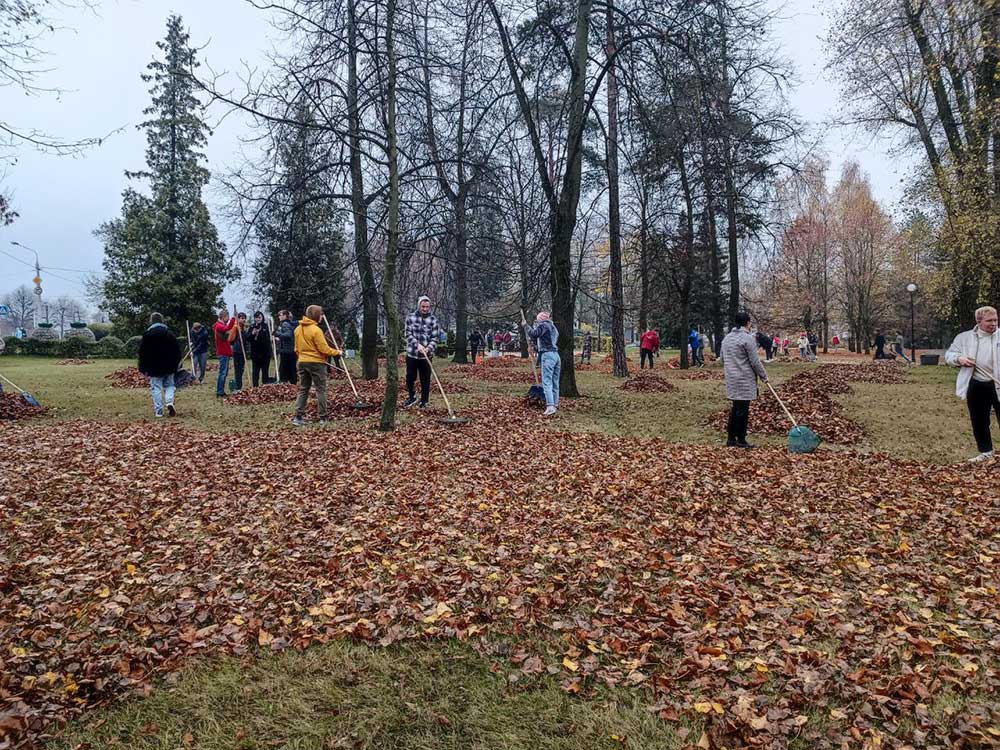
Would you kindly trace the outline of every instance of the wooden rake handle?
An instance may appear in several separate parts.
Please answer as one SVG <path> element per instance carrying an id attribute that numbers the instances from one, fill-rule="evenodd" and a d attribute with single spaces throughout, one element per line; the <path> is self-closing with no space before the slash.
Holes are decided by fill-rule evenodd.
<path id="1" fill-rule="evenodd" d="M 765 382 L 772 394 L 778 402 L 786 415 L 792 423 L 795 428 L 799 425 L 778 395 L 769 380 Z"/>

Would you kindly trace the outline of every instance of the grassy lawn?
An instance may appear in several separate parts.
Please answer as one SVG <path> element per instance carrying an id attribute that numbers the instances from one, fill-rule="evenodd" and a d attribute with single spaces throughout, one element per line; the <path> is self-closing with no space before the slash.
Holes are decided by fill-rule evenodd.
<path id="1" fill-rule="evenodd" d="M 721 380 L 691 380 L 660 365 L 654 372 L 677 387 L 667 393 L 633 392 L 598 368 L 577 373 L 582 395 L 548 422 L 522 405 L 528 384 L 485 381 L 441 361 L 438 370 L 470 425 L 453 429 L 436 423 L 443 412 L 402 413 L 396 433 L 380 434 L 370 413 L 296 431 L 290 401 L 241 407 L 218 400 L 208 383 L 178 392 L 176 419 L 153 419 L 148 390 L 112 388 L 104 376 L 133 362 L 101 360 L 73 367 L 42 358 L 0 358 L 0 372 L 37 395 L 50 415 L 1 425 L 0 429 L 0 749 L 11 727 L 55 748 L 416 748 L 438 750 L 465 748 L 900 747 L 926 736 L 981 748 L 999 736 L 999 481 L 995 467 L 965 467 L 972 443 L 965 406 L 954 397 L 954 371 L 943 367 L 913 367 L 902 384 L 855 383 L 835 400 L 865 431 L 858 444 L 826 446 L 812 456 L 789 455 L 782 435 L 753 435 L 760 451 L 728 451 L 707 418 L 728 406 Z M 776 385 L 815 366 L 775 362 L 768 369 Z M 352 401 L 343 382 L 330 382 L 341 400 Z"/>

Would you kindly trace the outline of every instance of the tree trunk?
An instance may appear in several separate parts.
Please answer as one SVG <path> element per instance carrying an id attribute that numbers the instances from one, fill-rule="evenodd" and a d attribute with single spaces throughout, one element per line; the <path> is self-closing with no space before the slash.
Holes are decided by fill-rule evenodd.
<path id="1" fill-rule="evenodd" d="M 468 298 L 467 237 L 465 209 L 465 195 L 464 187 L 459 187 L 460 194 L 455 206 L 456 270 L 455 274 L 456 290 L 455 350 L 453 359 L 455 363 L 467 363 L 467 344 Z"/>
<path id="2" fill-rule="evenodd" d="M 360 132 L 360 119 L 358 111 L 357 48 L 355 8 L 354 3 L 348 3 L 348 81 L 347 100 L 350 156 L 351 191 L 355 255 L 360 279 L 362 303 L 362 326 L 361 345 L 362 377 L 366 380 L 378 379 L 378 292 L 370 255 L 367 208 L 364 196 L 364 180 L 361 161 Z"/>
<path id="3" fill-rule="evenodd" d="M 387 227 L 388 237 L 383 282 L 383 302 L 387 319 L 386 346 L 387 365 L 386 370 L 386 390 L 380 422 L 380 430 L 389 431 L 393 429 L 398 395 L 398 352 L 401 330 L 396 283 L 399 233 L 400 177 L 398 167 L 396 120 L 396 53 L 394 47 L 394 29 L 396 0 L 387 0 L 385 37 L 387 62 L 386 105 L 386 130 L 389 185 Z"/>
<path id="4" fill-rule="evenodd" d="M 648 326 L 649 290 L 650 286 L 649 269 L 648 224 L 648 193 L 643 185 L 641 189 L 640 202 L 640 222 L 639 231 L 640 297 L 638 321 L 638 330 L 644 333 Z"/>
<path id="5" fill-rule="evenodd" d="M 612 307 L 611 330 L 613 361 L 613 377 L 628 377 L 624 335 L 624 302 L 621 235 L 618 154 L 618 89 L 616 67 L 613 60 L 616 53 L 614 5 L 613 0 L 609 0 L 606 11 L 607 27 L 607 37 L 606 52 L 609 63 L 607 78 L 607 126 L 606 165 L 608 177 L 609 192 L 608 196 L 610 275 Z"/>

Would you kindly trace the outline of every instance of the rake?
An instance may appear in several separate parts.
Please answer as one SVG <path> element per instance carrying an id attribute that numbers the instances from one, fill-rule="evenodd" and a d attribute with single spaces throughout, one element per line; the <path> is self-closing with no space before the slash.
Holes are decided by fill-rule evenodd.
<path id="1" fill-rule="evenodd" d="M 356 399 L 353 408 L 358 409 L 370 409 L 374 407 L 362 400 L 347 366 L 346 360 L 341 353 L 343 365 L 343 370 L 347 377 L 348 381 Z M 335 348 L 343 352 L 343 350 L 339 344 L 325 315 L 323 315 L 322 319 Z"/>
<path id="2" fill-rule="evenodd" d="M 39 401 L 30 393 L 21 388 L 15 383 L 4 376 L 0 374 L 0 378 L 19 391 L 22 399 L 27 405 L 35 407 L 40 407 L 41 405 Z"/>
<path id="3" fill-rule="evenodd" d="M 765 381 L 772 394 L 777 401 L 788 418 L 794 426 L 789 432 L 789 450 L 794 453 L 813 453 L 821 443 L 820 437 L 811 429 L 798 423 L 779 396 L 769 381 Z"/>
<path id="4" fill-rule="evenodd" d="M 440 381 L 437 376 L 430 358 L 426 352 L 422 352 L 424 357 L 428 362 L 433 377 L 445 402 L 448 412 L 448 417 L 439 421 L 444 424 L 455 425 L 466 424 L 471 421 L 469 418 L 457 416 L 454 411 Z"/>

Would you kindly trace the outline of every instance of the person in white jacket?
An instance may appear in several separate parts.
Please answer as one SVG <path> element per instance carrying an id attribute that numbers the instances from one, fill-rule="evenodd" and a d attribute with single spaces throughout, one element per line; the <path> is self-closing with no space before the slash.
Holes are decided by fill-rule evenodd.
<path id="1" fill-rule="evenodd" d="M 945 354 L 946 364 L 961 368 L 957 377 L 956 395 L 966 401 L 979 454 L 972 458 L 970 462 L 980 462 L 990 460 L 994 454 L 990 423 L 994 410 L 1000 423 L 1000 336 L 997 332 L 998 324 L 997 310 L 989 305 L 975 310 L 976 326 L 972 329 L 958 334 Z"/>

